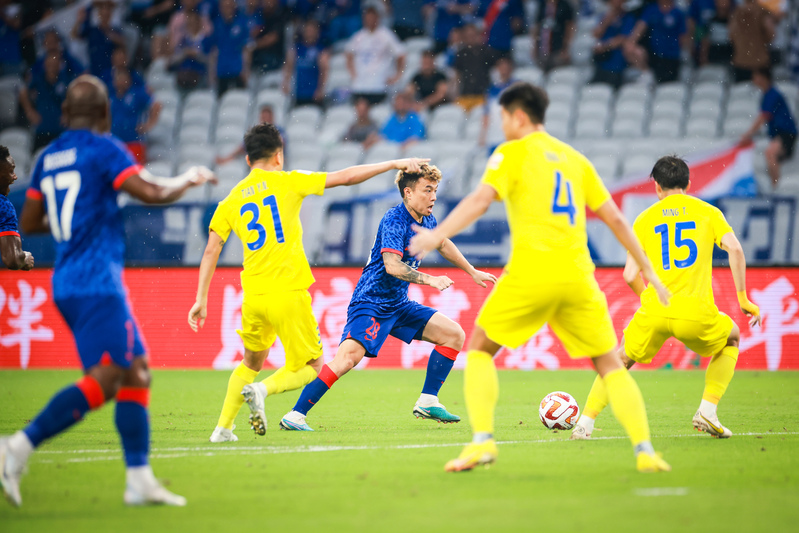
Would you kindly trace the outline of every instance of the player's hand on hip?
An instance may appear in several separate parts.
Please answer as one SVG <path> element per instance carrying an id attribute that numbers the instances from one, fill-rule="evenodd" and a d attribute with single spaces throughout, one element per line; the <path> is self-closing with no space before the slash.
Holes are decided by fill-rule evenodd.
<path id="1" fill-rule="evenodd" d="M 443 240 L 430 230 L 414 224 L 412 228 L 417 234 L 411 238 L 408 248 L 409 253 L 415 257 L 421 259 L 429 252 L 440 247 Z"/>
<path id="2" fill-rule="evenodd" d="M 24 271 L 31 270 L 34 266 L 34 259 L 33 255 L 29 252 L 25 251 L 27 252 L 24 252 L 24 256 L 25 256 L 23 265 L 22 270 L 26 270 Z"/>
<path id="3" fill-rule="evenodd" d="M 441 291 L 445 290 L 453 284 L 453 281 L 449 277 L 445 276 L 439 276 L 431 278 L 430 286 L 437 289 Z"/>
<path id="4" fill-rule="evenodd" d="M 188 322 L 193 331 L 197 332 L 201 328 L 203 327 L 207 314 L 207 310 L 206 305 L 202 304 L 198 302 L 195 302 L 188 314 Z"/>
<path id="5" fill-rule="evenodd" d="M 430 162 L 430 158 L 407 158 L 403 159 L 395 160 L 395 168 L 405 171 L 410 172 L 418 172 L 423 164 Z"/>
<path id="6" fill-rule="evenodd" d="M 472 275 L 472 279 L 479 285 L 484 288 L 487 288 L 486 282 L 490 282 L 496 284 L 497 280 L 496 276 L 492 274 L 483 271 L 475 270 L 474 274 Z"/>

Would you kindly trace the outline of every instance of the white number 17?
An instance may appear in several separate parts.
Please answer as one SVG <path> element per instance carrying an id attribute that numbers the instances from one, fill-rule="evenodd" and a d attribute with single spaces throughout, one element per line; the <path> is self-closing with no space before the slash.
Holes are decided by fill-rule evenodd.
<path id="1" fill-rule="evenodd" d="M 55 179 L 49 175 L 41 180 L 41 190 L 45 197 L 49 221 L 54 239 L 59 242 L 70 240 L 71 236 L 73 214 L 76 201 L 81 184 L 81 177 L 79 171 L 65 171 L 55 175 Z M 61 205 L 60 216 L 58 206 L 57 191 L 67 190 Z"/>

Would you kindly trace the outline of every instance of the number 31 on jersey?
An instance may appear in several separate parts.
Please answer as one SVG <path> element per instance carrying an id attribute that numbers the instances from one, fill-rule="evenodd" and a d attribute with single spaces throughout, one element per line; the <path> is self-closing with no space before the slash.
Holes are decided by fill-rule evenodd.
<path id="1" fill-rule="evenodd" d="M 250 202 L 242 205 L 240 213 L 243 218 L 246 213 L 252 213 L 252 218 L 247 225 L 247 231 L 257 231 L 257 236 L 255 240 L 246 243 L 249 250 L 255 251 L 261 248 L 265 245 L 267 236 L 265 227 L 259 222 L 260 218 L 260 206 L 254 202 Z M 271 195 L 263 199 L 263 206 L 269 208 L 271 213 L 276 238 L 278 243 L 284 243 L 285 241 L 282 225 L 275 196 Z"/>

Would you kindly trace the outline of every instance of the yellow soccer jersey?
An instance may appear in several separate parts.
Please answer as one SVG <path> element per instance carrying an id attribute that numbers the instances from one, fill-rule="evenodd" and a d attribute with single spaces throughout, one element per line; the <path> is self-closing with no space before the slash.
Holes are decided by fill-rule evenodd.
<path id="1" fill-rule="evenodd" d="M 327 173 L 268 171 L 253 169 L 247 177 L 238 183 L 224 200 L 220 202 L 210 224 L 210 229 L 226 240 L 232 230 L 243 242 L 244 258 L 241 276 L 242 288 L 247 294 L 262 294 L 272 292 L 307 289 L 314 281 L 302 244 L 302 229 L 300 221 L 300 209 L 304 197 L 311 194 L 323 195 Z"/>
<path id="2" fill-rule="evenodd" d="M 633 228 L 656 273 L 673 295 L 669 308 L 661 305 L 653 287 L 649 286 L 641 296 L 642 305 L 649 314 L 671 318 L 698 319 L 718 313 L 712 293 L 712 260 L 714 243 L 720 245 L 722 236 L 733 231 L 719 209 L 697 198 L 683 194 L 673 194 L 651 206 L 636 219 Z"/>
<path id="3" fill-rule="evenodd" d="M 593 273 L 594 267 L 587 245 L 585 207 L 595 210 L 610 199 L 610 195 L 591 163 L 575 149 L 543 132 L 535 132 L 521 139 L 505 143 L 498 147 L 489 160 L 482 182 L 492 187 L 505 204 L 512 239 L 511 254 L 506 270 L 510 274 L 527 276 L 531 283 L 563 282 L 579 280 Z"/>

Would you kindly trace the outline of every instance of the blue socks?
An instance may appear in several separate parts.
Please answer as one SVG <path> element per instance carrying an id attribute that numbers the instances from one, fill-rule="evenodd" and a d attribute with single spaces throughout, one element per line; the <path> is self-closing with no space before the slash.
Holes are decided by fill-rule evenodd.
<path id="1" fill-rule="evenodd" d="M 440 389 L 447 378 L 453 366 L 458 353 L 456 350 L 444 347 L 438 347 L 432 351 L 428 361 L 427 372 L 422 392 L 422 394 L 428 394 L 432 396 L 437 396 Z"/>
<path id="2" fill-rule="evenodd" d="M 89 376 L 84 376 L 81 380 L 63 389 L 54 396 L 47 405 L 38 415 L 23 431 L 35 448 L 39 446 L 43 441 L 60 433 L 82 419 L 88 411 L 102 406 L 105 400 L 103 392 L 98 382 Z"/>
<path id="3" fill-rule="evenodd" d="M 117 396 L 117 402 L 115 414 L 115 421 L 121 440 L 126 464 L 129 468 L 148 465 L 150 428 L 148 412 L 149 396 L 149 389 L 143 388 L 121 388 Z"/>
<path id="4" fill-rule="evenodd" d="M 338 376 L 325 364 L 316 378 L 312 382 L 305 386 L 293 410 L 307 416 L 308 411 L 313 407 L 337 380 Z"/>

